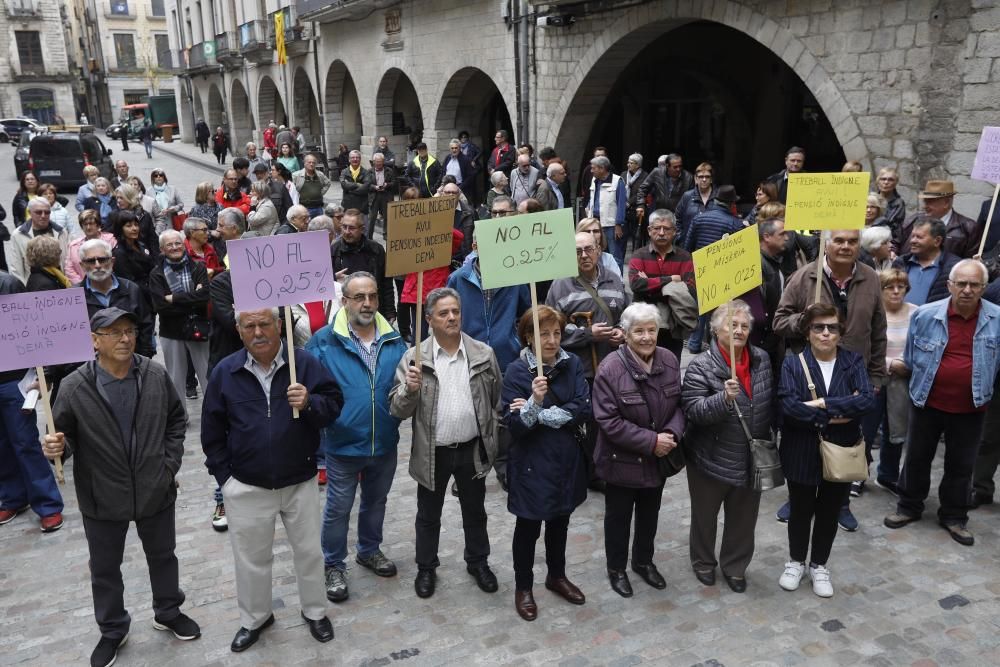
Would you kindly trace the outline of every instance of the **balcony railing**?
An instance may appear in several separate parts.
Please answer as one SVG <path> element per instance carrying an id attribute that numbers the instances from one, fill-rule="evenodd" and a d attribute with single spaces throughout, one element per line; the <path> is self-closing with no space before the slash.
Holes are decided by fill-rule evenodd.
<path id="1" fill-rule="evenodd" d="M 243 61 L 241 53 L 240 43 L 237 31 L 229 31 L 216 35 L 215 39 L 216 49 L 216 60 L 221 63 L 227 65 L 237 65 Z"/>
<path id="2" fill-rule="evenodd" d="M 239 30 L 239 42 L 242 54 L 245 58 L 257 64 L 268 63 L 273 60 L 273 47 L 268 38 L 269 33 L 266 21 L 257 19 L 240 25 Z"/>
<path id="3" fill-rule="evenodd" d="M 215 46 L 214 42 L 203 42 L 194 45 L 190 48 L 188 56 L 188 70 L 194 70 L 216 66 L 215 50 Z"/>
<path id="4" fill-rule="evenodd" d="M 6 0 L 5 4 L 7 13 L 10 17 L 33 17 L 40 15 L 40 6 L 38 0 Z"/>

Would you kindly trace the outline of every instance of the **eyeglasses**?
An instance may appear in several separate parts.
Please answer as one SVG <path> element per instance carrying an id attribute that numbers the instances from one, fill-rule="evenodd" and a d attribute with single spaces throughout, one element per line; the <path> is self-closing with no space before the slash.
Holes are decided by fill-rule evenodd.
<path id="1" fill-rule="evenodd" d="M 947 281 L 961 291 L 963 291 L 967 288 L 976 291 L 983 289 L 986 285 L 985 283 L 962 280 L 954 281 Z"/>
<path id="2" fill-rule="evenodd" d="M 81 259 L 81 263 L 88 265 L 93 265 L 98 263 L 103 264 L 109 263 L 112 261 L 112 257 L 106 256 L 101 256 L 97 257 L 92 257 Z"/>
<path id="3" fill-rule="evenodd" d="M 590 255 L 595 253 L 596 247 L 592 245 L 580 248 L 576 248 L 576 252 L 577 256 Z"/>
<path id="4" fill-rule="evenodd" d="M 163 247 L 166 248 L 180 247 L 184 247 L 185 244 L 182 242 L 170 242 L 163 244 Z"/>
<path id="5" fill-rule="evenodd" d="M 810 325 L 810 331 L 813 333 L 820 334 L 826 331 L 833 334 L 839 334 L 841 331 L 841 325 L 838 323 L 818 323 Z"/>
<path id="6" fill-rule="evenodd" d="M 130 338 L 135 339 L 138 334 L 138 328 L 126 328 L 128 329 L 114 330 L 107 332 L 95 332 L 95 335 L 106 337 L 110 337 L 119 340 L 126 338 Z"/>
<path id="7" fill-rule="evenodd" d="M 514 214 L 514 211 L 503 209 L 497 210 L 499 209 L 491 209 L 491 217 L 502 217 Z"/>
<path id="8" fill-rule="evenodd" d="M 361 304 L 367 301 L 377 302 L 379 297 L 377 293 L 359 293 L 359 294 L 348 296 L 345 295 L 345 298 L 352 301 L 357 304 Z"/>
<path id="9" fill-rule="evenodd" d="M 676 231 L 674 227 L 658 226 L 656 227 L 649 227 L 648 230 L 650 234 L 664 234 L 673 233 Z"/>

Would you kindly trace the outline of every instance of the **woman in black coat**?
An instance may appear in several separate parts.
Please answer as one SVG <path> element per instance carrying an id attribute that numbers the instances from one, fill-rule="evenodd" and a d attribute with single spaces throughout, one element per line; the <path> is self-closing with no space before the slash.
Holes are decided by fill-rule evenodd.
<path id="1" fill-rule="evenodd" d="M 140 238 L 140 227 L 135 215 L 132 211 L 119 211 L 112 214 L 113 228 L 117 243 L 112 253 L 115 261 L 114 268 L 114 273 L 135 283 L 140 287 L 147 306 L 152 313 L 152 300 L 150 292 L 149 277 L 156 263 L 154 256 Z"/>
<path id="2" fill-rule="evenodd" d="M 539 306 L 538 313 L 543 378 L 537 376 L 538 361 L 534 349 L 534 327 L 531 309 L 520 318 L 517 331 L 525 346 L 520 357 L 509 365 L 504 377 L 502 395 L 504 422 L 512 435 L 508 463 L 508 511 L 517 516 L 512 547 L 515 575 L 515 609 L 524 620 L 531 621 L 537 617 L 537 608 L 532 594 L 535 547 L 544 521 L 547 567 L 546 587 L 573 604 L 583 604 L 586 596 L 565 577 L 565 555 L 569 518 L 574 509 L 586 499 L 587 469 L 582 447 L 577 442 L 577 426 L 586 423 L 591 413 L 590 394 L 580 359 L 559 347 L 565 320 L 561 313 L 547 306 Z"/>
<path id="3" fill-rule="evenodd" d="M 19 187 L 12 201 L 12 227 L 15 229 L 28 220 L 28 214 L 27 207 L 30 200 L 38 195 L 38 189 L 41 184 L 34 172 L 29 170 L 22 173 L 19 179 Z"/>
<path id="4" fill-rule="evenodd" d="M 690 559 L 697 579 L 704 585 L 715 585 L 715 568 L 720 562 L 723 576 L 733 592 L 742 593 L 746 588 L 745 572 L 754 554 L 754 536 L 761 493 L 752 489 L 750 446 L 740 421 L 740 414 L 754 438 L 770 440 L 774 410 L 774 390 L 770 360 L 765 352 L 749 343 L 753 322 L 750 305 L 738 299 L 714 310 L 710 327 L 715 338 L 708 350 L 691 360 L 685 374 L 681 398 L 688 424 L 684 437 L 691 508 Z M 715 555 L 719 512 L 723 507 L 725 513 L 723 537 L 718 559 Z M 736 358 L 736 381 L 731 378 L 730 341 Z"/>
<path id="5" fill-rule="evenodd" d="M 831 597 L 834 592 L 826 566 L 838 528 L 838 513 L 848 498 L 850 483 L 823 480 L 819 438 L 843 446 L 854 446 L 861 438 L 861 418 L 875 406 L 874 394 L 863 357 L 839 346 L 844 324 L 837 308 L 829 304 L 817 303 L 806 308 L 802 321 L 803 331 L 809 342 L 801 354 L 784 358 L 779 391 L 781 414 L 780 459 L 789 490 L 790 514 L 788 525 L 790 560 L 779 580 L 781 588 L 791 591 L 797 588 L 806 568 L 807 553 L 814 593 L 821 597 Z M 808 367 L 817 398 L 813 399 L 802 363 Z"/>

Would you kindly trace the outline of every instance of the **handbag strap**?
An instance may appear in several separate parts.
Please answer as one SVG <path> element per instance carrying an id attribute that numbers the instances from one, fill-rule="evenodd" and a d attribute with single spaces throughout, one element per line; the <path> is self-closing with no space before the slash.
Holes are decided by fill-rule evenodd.
<path id="1" fill-rule="evenodd" d="M 733 406 L 743 431 L 748 441 L 748 445 L 750 445 L 754 439 L 751 432 L 746 423 L 738 404 L 738 400 L 734 399 Z"/>
<path id="2" fill-rule="evenodd" d="M 597 291 L 588 281 L 574 278 L 575 282 L 583 288 L 588 293 L 605 316 L 607 320 L 607 324 L 613 326 L 615 322 L 615 319 L 610 308 L 604 299 L 600 297 Z"/>
<path id="3" fill-rule="evenodd" d="M 817 400 L 816 387 L 809 370 L 803 352 L 797 355 L 805 374 L 807 382 L 807 386 L 811 394 L 813 400 Z"/>

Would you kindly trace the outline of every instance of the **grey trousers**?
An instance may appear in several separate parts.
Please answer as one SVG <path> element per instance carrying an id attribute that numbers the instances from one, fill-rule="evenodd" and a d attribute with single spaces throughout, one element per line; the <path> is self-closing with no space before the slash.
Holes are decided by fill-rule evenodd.
<path id="1" fill-rule="evenodd" d="M 186 392 L 187 358 L 186 352 L 190 353 L 193 365 L 203 392 L 207 385 L 207 374 L 209 354 L 209 341 L 190 341 L 160 337 L 160 342 L 162 347 L 165 367 L 172 382 L 179 396 L 183 399 Z"/>
<path id="2" fill-rule="evenodd" d="M 235 565 L 237 596 L 242 628 L 258 629 L 272 613 L 272 583 L 273 547 L 276 517 L 281 517 L 292 553 L 302 612 L 308 619 L 317 620 L 325 617 L 327 608 L 323 554 L 320 543 L 320 512 L 314 477 L 297 485 L 272 490 L 245 484 L 232 477 L 222 486 Z"/>
<path id="3" fill-rule="evenodd" d="M 755 546 L 755 531 L 761 493 L 744 487 L 739 487 L 724 483 L 703 473 L 691 462 L 686 466 L 691 502 L 690 557 L 693 568 L 697 571 L 712 571 L 720 562 L 723 574 L 733 577 L 743 577 L 752 559 Z M 723 507 L 725 512 L 722 542 L 718 562 L 715 556 L 715 547 L 719 512 Z"/>

